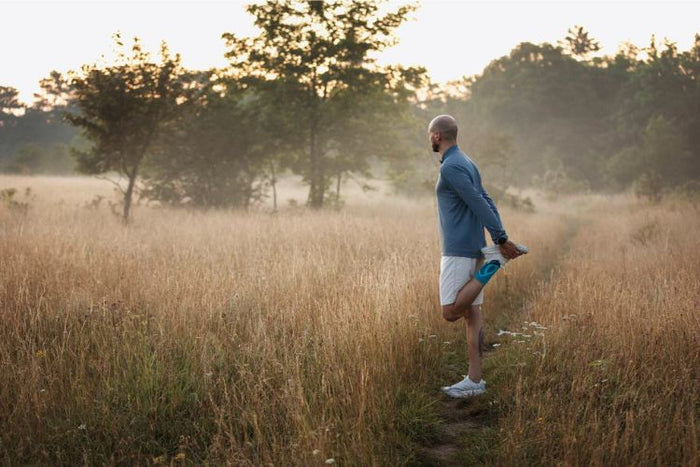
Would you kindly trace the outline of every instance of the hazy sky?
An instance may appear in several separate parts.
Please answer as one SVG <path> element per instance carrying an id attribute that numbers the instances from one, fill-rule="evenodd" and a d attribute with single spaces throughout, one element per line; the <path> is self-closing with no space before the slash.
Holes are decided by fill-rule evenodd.
<path id="1" fill-rule="evenodd" d="M 619 1 L 615 2 L 587 1 L 536 2 L 532 1 L 443 1 L 424 1 L 412 20 L 398 29 L 399 45 L 383 53 L 380 62 L 425 66 L 433 79 L 442 82 L 480 73 L 491 60 L 506 54 L 520 42 L 555 42 L 565 36 L 567 29 L 575 24 L 583 25 L 602 45 L 604 54 L 613 54 L 622 41 L 630 41 L 640 46 L 648 45 L 651 34 L 676 42 L 682 51 L 691 46 L 695 32 L 700 34 L 700 1 L 685 2 Z M 148 50 L 156 52 L 161 40 L 166 40 L 172 52 L 180 52 L 186 67 L 203 69 L 225 65 L 222 32 L 233 32 L 239 35 L 253 35 L 252 17 L 243 10 L 245 2 L 233 1 L 52 1 L 0 1 L 0 85 L 18 88 L 25 103 L 32 100 L 32 93 L 38 91 L 38 81 L 54 69 L 63 72 L 97 60 L 103 54 L 109 57 L 112 49 L 111 35 L 119 29 L 125 38 L 140 36 Z"/>

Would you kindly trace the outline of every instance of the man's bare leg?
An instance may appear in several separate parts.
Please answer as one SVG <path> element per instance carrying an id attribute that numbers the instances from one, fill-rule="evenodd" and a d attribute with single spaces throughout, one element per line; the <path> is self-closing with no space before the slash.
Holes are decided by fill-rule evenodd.
<path id="1" fill-rule="evenodd" d="M 473 278 L 472 278 L 462 287 L 458 293 L 455 303 L 442 306 L 443 316 L 445 320 L 452 322 L 464 317 L 474 301 L 484 287 L 485 285 Z"/>
<path id="2" fill-rule="evenodd" d="M 481 265 L 472 278 L 464 284 L 458 293 L 454 303 L 442 306 L 443 314 L 444 319 L 451 322 L 459 319 L 467 314 L 473 302 L 491 278 L 501 267 L 499 261 L 492 261 L 484 265 Z"/>
<path id="3" fill-rule="evenodd" d="M 471 381 L 477 383 L 482 380 L 482 369 L 484 341 L 483 317 L 480 305 L 475 305 L 470 307 L 466 316 L 467 325 L 466 329 L 468 353 L 469 367 L 468 376 Z"/>
<path id="4" fill-rule="evenodd" d="M 449 321 L 455 321 L 462 317 L 466 318 L 466 331 L 469 366 L 468 375 L 465 379 L 453 385 L 443 387 L 442 391 L 450 397 L 462 398 L 482 394 L 485 390 L 485 383 L 482 379 L 482 369 L 484 342 L 483 317 L 480 305 L 472 305 L 476 298 L 491 278 L 506 262 L 503 258 L 512 259 L 527 252 L 523 247 L 513 254 L 501 248 L 502 258 L 493 258 L 479 269 L 474 275 L 459 291 L 453 304 L 443 306 L 443 317 Z"/>

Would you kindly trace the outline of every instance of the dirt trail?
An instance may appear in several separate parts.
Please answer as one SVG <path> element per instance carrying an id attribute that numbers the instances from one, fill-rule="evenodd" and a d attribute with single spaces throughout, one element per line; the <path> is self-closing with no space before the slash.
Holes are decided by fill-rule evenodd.
<path id="1" fill-rule="evenodd" d="M 453 400 L 445 398 L 440 400 L 441 412 L 444 423 L 440 428 L 436 443 L 429 446 L 425 446 L 420 455 L 421 464 L 429 466 L 460 466 L 465 464 L 459 453 L 471 447 L 467 445 L 467 434 L 471 432 L 480 432 L 487 427 L 485 416 L 488 414 L 475 412 L 470 400 Z"/>

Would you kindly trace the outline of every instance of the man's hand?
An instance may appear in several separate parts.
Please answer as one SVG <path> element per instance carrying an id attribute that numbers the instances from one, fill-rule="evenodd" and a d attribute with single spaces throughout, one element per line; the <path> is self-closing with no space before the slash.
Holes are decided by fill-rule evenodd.
<path id="1" fill-rule="evenodd" d="M 501 253 L 507 260 L 511 260 L 517 258 L 523 254 L 512 241 L 508 240 L 500 246 Z"/>

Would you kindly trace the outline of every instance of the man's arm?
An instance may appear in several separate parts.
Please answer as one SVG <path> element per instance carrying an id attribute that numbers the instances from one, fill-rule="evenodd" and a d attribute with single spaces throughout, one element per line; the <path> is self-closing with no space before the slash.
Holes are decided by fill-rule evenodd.
<path id="1" fill-rule="evenodd" d="M 482 196 L 486 201 L 489 205 L 491 209 L 501 223 L 502 224 L 501 218 L 496 206 L 492 199 L 489 196 L 487 192 L 483 189 L 482 190 Z"/>
<path id="2" fill-rule="evenodd" d="M 498 240 L 507 236 L 499 215 L 494 203 L 488 196 L 483 189 L 479 190 L 476 186 L 472 174 L 464 168 L 459 166 L 443 166 L 441 170 L 441 174 L 449 184 L 476 215 L 489 232 L 495 244 Z"/>
<path id="3" fill-rule="evenodd" d="M 499 245 L 502 254 L 506 259 L 510 260 L 518 257 L 523 254 L 513 242 L 506 237 L 506 241 Z M 500 221 L 500 215 L 493 201 L 489 196 L 485 190 L 483 190 L 482 195 Z"/>

